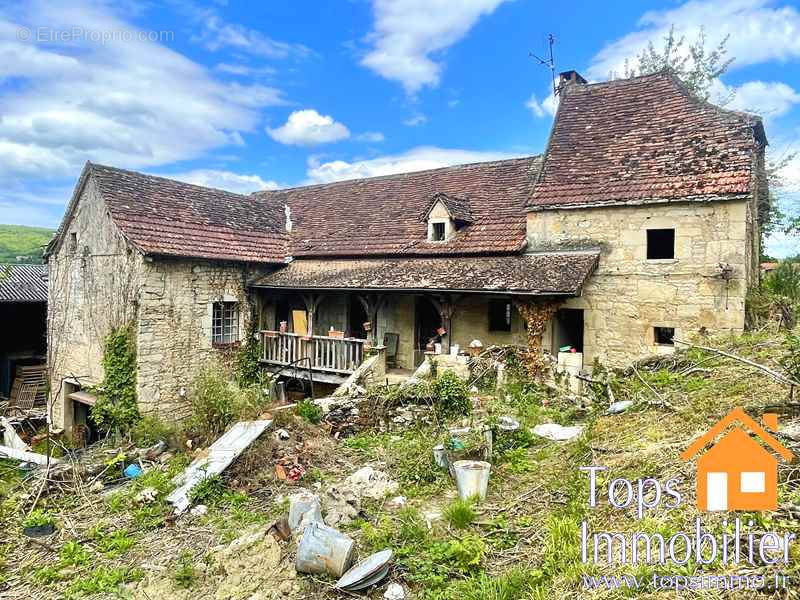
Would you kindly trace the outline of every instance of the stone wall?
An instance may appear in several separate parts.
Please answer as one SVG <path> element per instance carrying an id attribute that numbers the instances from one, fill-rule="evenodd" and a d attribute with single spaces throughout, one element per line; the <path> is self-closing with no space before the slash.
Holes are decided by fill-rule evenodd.
<path id="1" fill-rule="evenodd" d="M 48 355 L 53 427 L 70 429 L 72 422 L 71 412 L 66 409 L 61 387 L 65 380 L 72 384 L 72 389 L 97 385 L 104 379 L 101 361 L 104 339 L 112 329 L 125 325 L 136 319 L 138 298 L 144 271 L 143 258 L 130 247 L 112 221 L 102 198 L 90 178 L 84 187 L 61 244 L 48 258 Z"/>
<path id="2" fill-rule="evenodd" d="M 146 275 L 143 282 L 137 327 L 138 383 L 138 398 L 141 412 L 169 419 L 180 418 L 188 412 L 186 393 L 194 376 L 203 368 L 215 361 L 233 359 L 236 347 L 216 347 L 212 342 L 212 317 L 213 303 L 222 301 L 239 303 L 239 334 L 242 341 L 248 330 L 253 308 L 245 288 L 246 278 L 258 276 L 258 271 L 249 271 L 244 265 L 203 261 L 161 259 L 147 263 Z"/>
<path id="3" fill-rule="evenodd" d="M 673 350 L 655 343 L 653 327 L 674 327 L 676 338 L 682 339 L 700 332 L 742 331 L 744 324 L 744 304 L 748 286 L 754 280 L 752 203 L 746 201 L 691 203 L 529 212 L 527 226 L 529 251 L 599 248 L 601 252 L 599 267 L 586 284 L 580 297 L 567 300 L 563 307 L 584 309 L 584 356 L 587 367 L 596 357 L 606 364 L 621 365 L 639 357 Z M 647 229 L 675 228 L 675 259 L 646 260 Z M 720 264 L 730 265 L 733 269 L 729 280 L 722 277 Z M 549 330 L 545 335 L 545 348 L 552 337 Z"/>

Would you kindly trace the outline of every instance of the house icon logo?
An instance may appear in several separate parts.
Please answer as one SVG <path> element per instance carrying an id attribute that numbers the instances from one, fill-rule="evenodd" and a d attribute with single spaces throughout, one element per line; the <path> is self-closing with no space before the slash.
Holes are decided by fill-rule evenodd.
<path id="1" fill-rule="evenodd" d="M 709 445 L 714 445 L 697 460 L 696 486 L 697 509 L 707 511 L 744 510 L 777 510 L 777 455 L 787 462 L 794 458 L 793 454 L 744 411 L 742 407 L 737 407 L 717 423 L 705 434 L 693 442 L 680 456 L 687 462 Z M 777 431 L 777 414 L 768 413 L 763 415 L 764 427 Z M 715 439 L 730 428 L 728 432 L 715 443 Z M 750 431 L 754 436 L 747 435 Z"/>

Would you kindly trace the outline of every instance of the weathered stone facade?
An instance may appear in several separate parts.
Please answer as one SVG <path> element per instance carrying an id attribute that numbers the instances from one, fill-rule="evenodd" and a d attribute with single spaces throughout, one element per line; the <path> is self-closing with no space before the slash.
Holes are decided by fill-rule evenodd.
<path id="1" fill-rule="evenodd" d="M 655 343 L 654 327 L 674 327 L 676 339 L 682 339 L 702 331 L 713 333 L 742 330 L 744 326 L 744 304 L 748 288 L 757 276 L 754 259 L 755 233 L 753 203 L 748 201 L 697 202 L 537 211 L 528 214 L 528 251 L 542 251 L 554 248 L 601 249 L 599 266 L 584 288 L 580 297 L 567 299 L 562 306 L 584 310 L 584 364 L 589 366 L 596 357 L 605 364 L 622 365 L 636 358 L 673 349 Z M 647 260 L 647 229 L 675 229 L 674 259 Z M 547 331 L 543 346 L 549 348 L 552 332 Z M 727 277 L 722 266 L 732 267 Z"/>
<path id="2" fill-rule="evenodd" d="M 137 352 L 137 389 L 140 412 L 168 419 L 179 418 L 187 413 L 185 393 L 194 375 L 207 363 L 222 356 L 229 349 L 212 346 L 211 328 L 212 304 L 218 301 L 239 302 L 239 334 L 244 337 L 252 311 L 245 290 L 245 280 L 256 273 L 243 264 L 171 259 L 146 259 L 127 242 L 110 218 L 103 200 L 90 178 L 83 190 L 65 230 L 62 243 L 52 251 L 48 261 L 49 279 L 48 347 L 53 426 L 70 430 L 72 423 L 72 405 L 65 396 L 76 389 L 96 386 L 103 381 L 102 358 L 104 339 L 113 329 L 133 323 Z"/>

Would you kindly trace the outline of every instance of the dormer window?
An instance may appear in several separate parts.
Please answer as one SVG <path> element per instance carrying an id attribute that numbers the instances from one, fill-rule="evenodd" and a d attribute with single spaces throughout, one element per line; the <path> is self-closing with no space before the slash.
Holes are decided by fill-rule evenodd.
<path id="1" fill-rule="evenodd" d="M 437 193 L 432 197 L 422 218 L 427 224 L 427 239 L 431 242 L 445 242 L 452 238 L 458 231 L 472 222 L 472 217 L 468 201 L 464 199 L 453 197 L 443 193 Z"/>

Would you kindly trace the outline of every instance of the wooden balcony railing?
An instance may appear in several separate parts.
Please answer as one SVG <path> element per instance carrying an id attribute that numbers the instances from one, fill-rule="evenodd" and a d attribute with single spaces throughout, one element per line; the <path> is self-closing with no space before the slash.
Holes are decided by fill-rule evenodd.
<path id="1" fill-rule="evenodd" d="M 345 374 L 350 374 L 359 366 L 363 359 L 363 347 L 365 340 L 354 338 L 343 338 L 320 336 L 302 336 L 297 334 L 266 330 L 260 332 L 262 343 L 262 362 L 275 365 L 290 365 L 301 359 L 311 358 L 311 368 L 314 370 Z M 305 366 L 302 362 L 299 367 Z"/>

